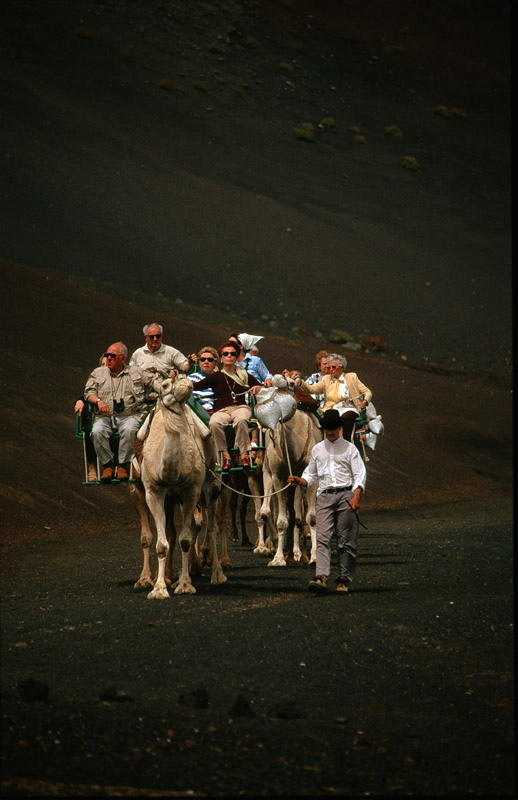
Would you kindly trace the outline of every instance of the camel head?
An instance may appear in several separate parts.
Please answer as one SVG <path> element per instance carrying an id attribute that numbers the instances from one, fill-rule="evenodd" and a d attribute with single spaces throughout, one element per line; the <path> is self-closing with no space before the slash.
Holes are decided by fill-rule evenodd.
<path id="1" fill-rule="evenodd" d="M 177 377 L 175 381 L 169 378 L 164 380 L 160 388 L 160 397 L 164 405 L 170 409 L 177 403 L 185 403 L 192 394 L 193 386 L 192 382 L 188 378 L 182 377 Z"/>

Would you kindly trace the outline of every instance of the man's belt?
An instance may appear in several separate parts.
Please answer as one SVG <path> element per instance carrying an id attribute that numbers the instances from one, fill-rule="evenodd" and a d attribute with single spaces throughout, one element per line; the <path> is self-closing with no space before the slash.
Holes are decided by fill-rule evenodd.
<path id="1" fill-rule="evenodd" d="M 328 493 L 335 493 L 343 491 L 348 491 L 352 489 L 351 485 L 347 486 L 337 487 L 332 487 L 322 490 L 321 494 Z"/>

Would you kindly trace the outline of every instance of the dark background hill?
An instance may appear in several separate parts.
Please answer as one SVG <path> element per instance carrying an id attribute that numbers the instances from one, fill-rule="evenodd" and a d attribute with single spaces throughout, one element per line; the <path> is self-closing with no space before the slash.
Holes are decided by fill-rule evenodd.
<path id="1" fill-rule="evenodd" d="M 364 334 L 381 337 L 393 356 L 464 372 L 508 374 L 510 357 L 510 258 L 509 3 L 485 0 L 369 2 L 281 0 L 210 2 L 120 0 L 4 0 L 2 7 L 2 143 L 3 257 L 35 268 L 57 270 L 95 284 L 104 281 L 121 296 L 144 291 L 158 310 L 176 311 L 181 302 L 243 318 L 256 333 L 291 335 L 295 330 L 326 338 L 337 328 L 357 340 Z M 315 142 L 296 138 L 293 130 L 309 123 L 315 127 Z M 419 162 L 419 172 L 401 167 L 405 155 Z M 386 133 L 388 126 L 398 126 L 403 137 Z"/>

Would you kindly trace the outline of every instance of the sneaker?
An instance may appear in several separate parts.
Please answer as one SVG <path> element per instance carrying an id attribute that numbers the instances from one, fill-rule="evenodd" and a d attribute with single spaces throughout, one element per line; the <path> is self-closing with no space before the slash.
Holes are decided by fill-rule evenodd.
<path id="1" fill-rule="evenodd" d="M 94 482 L 98 480 L 97 468 L 95 464 L 91 463 L 93 464 L 89 464 L 88 468 L 87 477 L 88 482 Z"/>
<path id="2" fill-rule="evenodd" d="M 351 582 L 348 578 L 344 577 L 339 577 L 336 582 L 335 592 L 348 593 L 352 591 L 352 586 Z"/>
<path id="3" fill-rule="evenodd" d="M 319 593 L 327 593 L 327 580 L 325 576 L 321 575 L 317 575 L 314 580 L 310 581 L 308 585 L 308 590 L 312 592 Z"/>

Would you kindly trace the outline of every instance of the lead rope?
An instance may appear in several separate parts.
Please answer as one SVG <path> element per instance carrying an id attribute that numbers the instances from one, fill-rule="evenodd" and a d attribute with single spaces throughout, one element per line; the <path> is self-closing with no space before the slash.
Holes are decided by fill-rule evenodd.
<path id="1" fill-rule="evenodd" d="M 281 493 L 289 487 L 288 483 L 281 489 L 266 495 L 254 495 L 239 491 L 223 481 L 206 463 L 204 455 L 200 450 L 199 445 L 192 429 L 190 420 L 187 419 L 185 406 L 182 402 L 181 408 L 192 436 L 201 458 L 206 468 L 219 483 L 235 493 L 242 496 L 250 498 L 258 498 L 265 499 Z M 289 461 L 289 457 L 287 453 L 288 459 Z"/>

